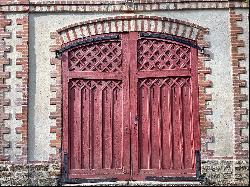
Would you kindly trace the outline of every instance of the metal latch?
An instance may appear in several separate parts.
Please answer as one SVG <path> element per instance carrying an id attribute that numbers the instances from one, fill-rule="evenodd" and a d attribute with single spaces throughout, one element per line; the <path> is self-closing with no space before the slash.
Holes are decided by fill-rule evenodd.
<path id="1" fill-rule="evenodd" d="M 139 122 L 139 117 L 137 115 L 135 118 L 134 125 L 136 125 L 137 126 Z"/>

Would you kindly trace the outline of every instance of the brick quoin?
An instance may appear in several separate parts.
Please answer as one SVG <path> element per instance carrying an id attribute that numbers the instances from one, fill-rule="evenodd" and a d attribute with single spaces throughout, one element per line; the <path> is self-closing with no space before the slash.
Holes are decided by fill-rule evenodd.
<path id="1" fill-rule="evenodd" d="M 51 154 L 50 156 L 50 160 L 53 161 L 60 161 L 61 159 L 61 153 L 60 155 L 62 136 L 61 138 L 62 124 L 62 90 L 61 69 L 61 60 L 53 57 L 50 61 L 51 65 L 53 65 L 54 69 L 51 73 L 51 78 L 56 79 L 56 83 L 51 85 L 50 88 L 51 92 L 56 94 L 56 97 L 50 99 L 50 104 L 56 106 L 56 111 L 50 113 L 50 118 L 55 120 L 55 125 L 51 126 L 50 129 L 50 133 L 55 133 L 56 135 L 56 139 L 50 141 L 50 146 L 54 148 L 56 148 L 56 154 Z M 56 32 L 52 33 L 51 34 L 51 38 L 54 42 L 53 43 L 50 47 L 50 51 L 55 53 L 55 52 L 61 48 L 62 44 L 59 38 L 60 38 L 59 34 Z"/>
<path id="2" fill-rule="evenodd" d="M 234 104 L 234 109 L 235 131 L 235 148 L 234 146 L 236 160 L 237 159 L 247 159 L 249 156 L 249 150 L 243 150 L 242 145 L 242 143 L 248 143 L 248 137 L 243 135 L 242 135 L 241 131 L 247 128 L 248 126 L 248 122 L 243 120 L 242 119 L 242 115 L 247 115 L 247 109 L 243 107 L 242 106 L 242 102 L 248 101 L 247 100 L 247 95 L 241 93 L 241 88 L 243 88 L 247 86 L 246 80 L 241 80 L 241 79 L 240 75 L 245 74 L 247 73 L 245 68 L 243 64 L 242 66 L 240 62 L 246 60 L 246 56 L 245 53 L 241 53 L 239 52 L 240 48 L 244 48 L 245 47 L 245 43 L 244 41 L 239 39 L 239 36 L 244 32 L 242 27 L 238 27 L 238 22 L 242 21 L 242 15 L 240 14 L 236 14 L 232 4 L 232 8 L 231 7 L 229 11 L 230 15 L 230 26 L 231 48 L 231 56 L 232 76 L 233 82 Z"/>
<path id="3" fill-rule="evenodd" d="M 4 138 L 4 134 L 8 134 L 10 133 L 10 129 L 9 128 L 5 126 L 5 120 L 7 120 L 10 118 L 10 114 L 5 112 L 5 106 L 9 106 L 10 102 L 9 98 L 5 98 L 5 93 L 9 91 L 10 91 L 10 85 L 6 85 L 6 79 L 10 78 L 10 73 L 5 71 L 5 65 L 9 65 L 11 60 L 6 57 L 7 54 L 10 50 L 10 46 L 6 45 L 4 40 L 5 38 L 9 38 L 11 37 L 11 33 L 6 32 L 6 26 L 10 25 L 12 20 L 6 19 L 5 15 L 0 12 L 0 161 L 5 161 L 9 160 L 9 155 L 5 154 L 4 149 L 10 147 L 10 142 L 6 141 Z"/>
<path id="4" fill-rule="evenodd" d="M 206 79 L 206 75 L 211 74 L 211 68 L 205 66 L 206 62 L 211 60 L 210 55 L 205 52 L 208 48 L 209 50 L 210 44 L 205 40 L 204 36 L 210 32 L 207 30 L 203 32 L 202 32 L 198 38 L 197 41 L 198 45 L 204 49 L 204 51 L 202 54 L 199 50 L 198 59 L 198 73 L 199 93 L 199 112 L 200 120 L 201 140 L 201 147 L 202 159 L 206 159 L 213 158 L 214 154 L 214 151 L 208 149 L 208 144 L 214 142 L 214 136 L 210 136 L 207 134 L 207 130 L 212 128 L 214 127 L 211 121 L 207 120 L 206 116 L 208 115 L 212 115 L 212 108 L 207 108 L 207 101 L 212 101 L 212 94 L 208 94 L 205 89 L 213 86 L 211 81 Z"/>
<path id="5" fill-rule="evenodd" d="M 22 92 L 22 98 L 20 98 L 21 103 L 22 107 L 21 112 L 16 114 L 16 120 L 20 120 L 21 122 L 21 126 L 16 128 L 16 132 L 17 134 L 21 134 L 21 141 L 16 143 L 17 148 L 21 148 L 22 152 L 21 155 L 17 155 L 17 160 L 21 162 L 27 162 L 28 147 L 27 137 L 28 139 L 28 67 L 29 69 L 28 58 L 29 51 L 28 44 L 28 39 L 29 29 L 28 16 L 27 14 L 22 16 L 23 17 L 16 20 L 17 24 L 21 26 L 22 30 L 21 31 L 17 31 L 16 36 L 17 38 L 21 38 L 22 39 L 22 43 L 21 44 L 16 46 L 16 50 L 20 55 L 21 57 L 17 59 L 17 65 L 21 65 L 21 71 L 16 71 L 16 76 L 17 78 L 22 80 L 21 88 Z"/>

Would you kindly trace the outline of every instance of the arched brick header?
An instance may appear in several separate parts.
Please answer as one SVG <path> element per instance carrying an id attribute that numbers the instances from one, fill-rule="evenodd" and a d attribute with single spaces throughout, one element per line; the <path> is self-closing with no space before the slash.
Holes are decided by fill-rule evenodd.
<path id="1" fill-rule="evenodd" d="M 87 37 L 93 35 L 109 33 L 116 32 L 120 32 L 139 31 L 148 32 L 146 31 L 164 33 L 177 36 L 182 37 L 193 40 L 197 40 L 201 32 L 206 31 L 208 29 L 195 24 L 175 19 L 167 18 L 163 17 L 149 16 L 135 15 L 137 16 L 122 16 L 103 18 L 98 19 L 89 21 L 82 22 L 65 27 L 58 30 L 57 31 L 60 36 L 60 39 L 62 44 L 70 42 L 79 38 Z"/>
<path id="2" fill-rule="evenodd" d="M 199 47 L 204 48 L 209 48 L 210 46 L 209 42 L 205 41 L 205 36 L 209 31 L 208 29 L 195 24 L 175 19 L 152 16 L 120 16 L 114 17 L 104 18 L 82 22 L 70 25 L 51 33 L 51 39 L 54 41 L 50 48 L 50 52 L 55 52 L 61 49 L 73 41 L 86 37 L 102 34 L 133 31 L 146 32 L 163 33 L 196 41 Z M 201 150 L 203 158 L 213 158 L 213 150 L 208 150 L 208 144 L 214 142 L 214 137 L 207 134 L 207 129 L 213 128 L 213 124 L 205 117 L 212 114 L 212 109 L 208 107 L 206 102 L 212 100 L 211 94 L 206 93 L 206 88 L 211 87 L 213 83 L 205 77 L 207 74 L 211 74 L 211 69 L 205 66 L 205 61 L 209 61 L 210 59 L 209 55 L 205 53 L 207 51 L 199 51 L 198 59 L 199 103 L 199 109 L 201 133 Z M 51 155 L 51 160 L 60 160 L 61 140 L 62 116 L 62 93 L 61 70 L 61 59 L 53 57 L 50 64 L 54 66 L 54 71 L 51 72 L 51 78 L 55 79 L 56 83 L 51 85 L 51 92 L 57 96 L 51 98 L 50 103 L 52 105 L 56 105 L 56 110 L 50 113 L 50 118 L 55 120 L 55 124 L 51 126 L 50 132 L 56 134 L 56 139 L 50 141 L 50 146 L 56 148 L 56 154 Z"/>

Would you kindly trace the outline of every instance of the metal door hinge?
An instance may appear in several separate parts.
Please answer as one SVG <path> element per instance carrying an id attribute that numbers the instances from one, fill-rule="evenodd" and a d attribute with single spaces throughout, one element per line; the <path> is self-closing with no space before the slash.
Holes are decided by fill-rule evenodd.
<path id="1" fill-rule="evenodd" d="M 66 46 L 59 50 L 56 50 L 56 58 L 60 58 L 63 52 L 64 53 L 66 51 L 78 46 L 82 45 L 86 45 L 91 43 L 104 41 L 113 40 L 119 40 L 119 36 L 121 35 L 118 34 L 112 34 L 114 35 L 100 36 L 102 37 L 91 38 L 87 38 L 82 41 L 78 41 L 70 44 Z"/>
<path id="2" fill-rule="evenodd" d="M 98 179 L 79 179 L 77 178 L 73 179 L 69 179 L 68 174 L 69 169 L 68 158 L 68 153 L 64 152 L 63 157 L 62 175 L 62 181 L 60 181 L 64 184 L 74 184 L 87 183 L 91 183 L 108 182 L 115 182 L 119 179 L 115 178 L 100 179 L 96 178 Z"/>
<path id="3" fill-rule="evenodd" d="M 63 183 L 66 179 L 67 181 L 68 175 L 68 153 L 64 152 L 63 155 L 63 159 L 62 174 L 62 181 Z"/>
<path id="4" fill-rule="evenodd" d="M 149 38 L 156 38 L 168 40 L 175 41 L 189 46 L 195 48 L 199 50 L 201 50 L 203 49 L 194 42 L 187 40 L 185 40 L 175 36 L 162 34 L 156 33 L 151 33 L 141 32 L 140 35 L 140 37 Z"/>
<path id="5" fill-rule="evenodd" d="M 201 174 L 201 157 L 200 150 L 196 150 L 195 152 L 196 162 L 196 176 L 194 177 L 169 177 L 161 176 L 163 177 L 155 176 L 149 176 L 145 177 L 145 180 L 150 181 L 200 181 L 200 182 L 204 181 L 205 177 L 202 175 Z"/>

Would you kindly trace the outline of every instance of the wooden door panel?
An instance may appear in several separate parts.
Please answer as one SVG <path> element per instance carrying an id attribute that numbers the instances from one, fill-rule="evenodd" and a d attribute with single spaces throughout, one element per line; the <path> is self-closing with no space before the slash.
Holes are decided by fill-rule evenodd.
<path id="1" fill-rule="evenodd" d="M 63 64 L 64 112 L 64 142 L 63 146 L 64 150 L 68 155 L 69 161 L 68 178 L 111 178 L 114 176 L 121 178 L 129 178 L 130 165 L 129 160 L 130 151 L 129 112 L 129 108 L 128 104 L 129 100 L 129 83 L 128 79 L 129 75 L 127 61 L 128 40 L 126 34 L 122 34 L 118 40 L 107 41 L 103 42 L 99 41 L 78 47 L 65 53 Z"/>
<path id="2" fill-rule="evenodd" d="M 150 71 L 171 70 L 180 70 L 189 69 L 190 67 L 190 48 L 176 43 L 175 42 L 165 41 L 161 39 L 152 39 L 142 38 L 138 40 L 138 58 L 137 65 L 138 71 Z"/>
<path id="3" fill-rule="evenodd" d="M 138 118 L 138 125 L 132 129 L 134 137 L 133 149 L 137 151 L 138 155 L 134 155 L 133 164 L 139 167 L 134 167 L 133 179 L 142 179 L 148 176 L 195 176 L 196 169 L 195 160 L 195 150 L 199 148 L 199 143 L 195 139 L 200 132 L 193 132 L 198 129 L 197 113 L 197 103 L 193 97 L 198 97 L 196 66 L 195 53 L 195 49 L 175 42 L 161 39 L 147 38 L 137 38 L 136 44 L 137 48 L 136 60 L 131 61 L 132 71 L 132 84 L 131 88 L 136 90 L 136 95 L 131 95 L 131 101 L 136 99 L 136 105 L 132 105 L 135 112 L 134 116 Z"/>
<path id="4" fill-rule="evenodd" d="M 72 72 L 98 72 L 105 73 L 110 72 L 115 73 L 119 72 L 121 73 L 123 69 L 122 58 L 122 45 L 121 41 L 110 41 L 106 42 L 100 42 L 86 45 L 82 46 L 81 47 L 69 52 L 68 58 L 69 60 L 68 70 Z"/>
<path id="5" fill-rule="evenodd" d="M 71 49 L 63 55 L 63 151 L 68 154 L 69 161 L 68 178 L 117 178 L 121 180 L 133 179 L 138 180 L 143 180 L 148 176 L 172 176 L 191 177 L 195 176 L 196 166 L 195 151 L 200 149 L 200 139 L 198 117 L 197 50 L 189 46 L 160 38 L 140 37 L 137 32 L 119 34 L 119 39 L 102 42 L 98 41 Z"/>
<path id="6" fill-rule="evenodd" d="M 190 78 L 166 78 L 154 79 L 151 78 L 147 79 L 139 79 L 138 90 L 139 90 L 138 99 L 139 121 L 139 139 L 140 169 L 178 169 L 193 168 L 193 164 L 190 159 L 190 155 L 194 153 L 193 143 L 191 142 L 193 139 L 192 134 L 192 124 L 190 120 L 191 111 L 190 102 Z"/>
<path id="7" fill-rule="evenodd" d="M 69 81 L 69 94 L 70 96 L 69 103 L 70 112 L 69 116 L 70 148 L 70 161 L 71 169 L 122 169 L 122 161 L 121 157 L 123 148 L 122 145 L 122 139 L 123 135 L 122 130 L 123 116 L 115 111 L 122 111 L 122 82 L 110 80 L 109 81 L 81 80 L 78 79 Z"/>

